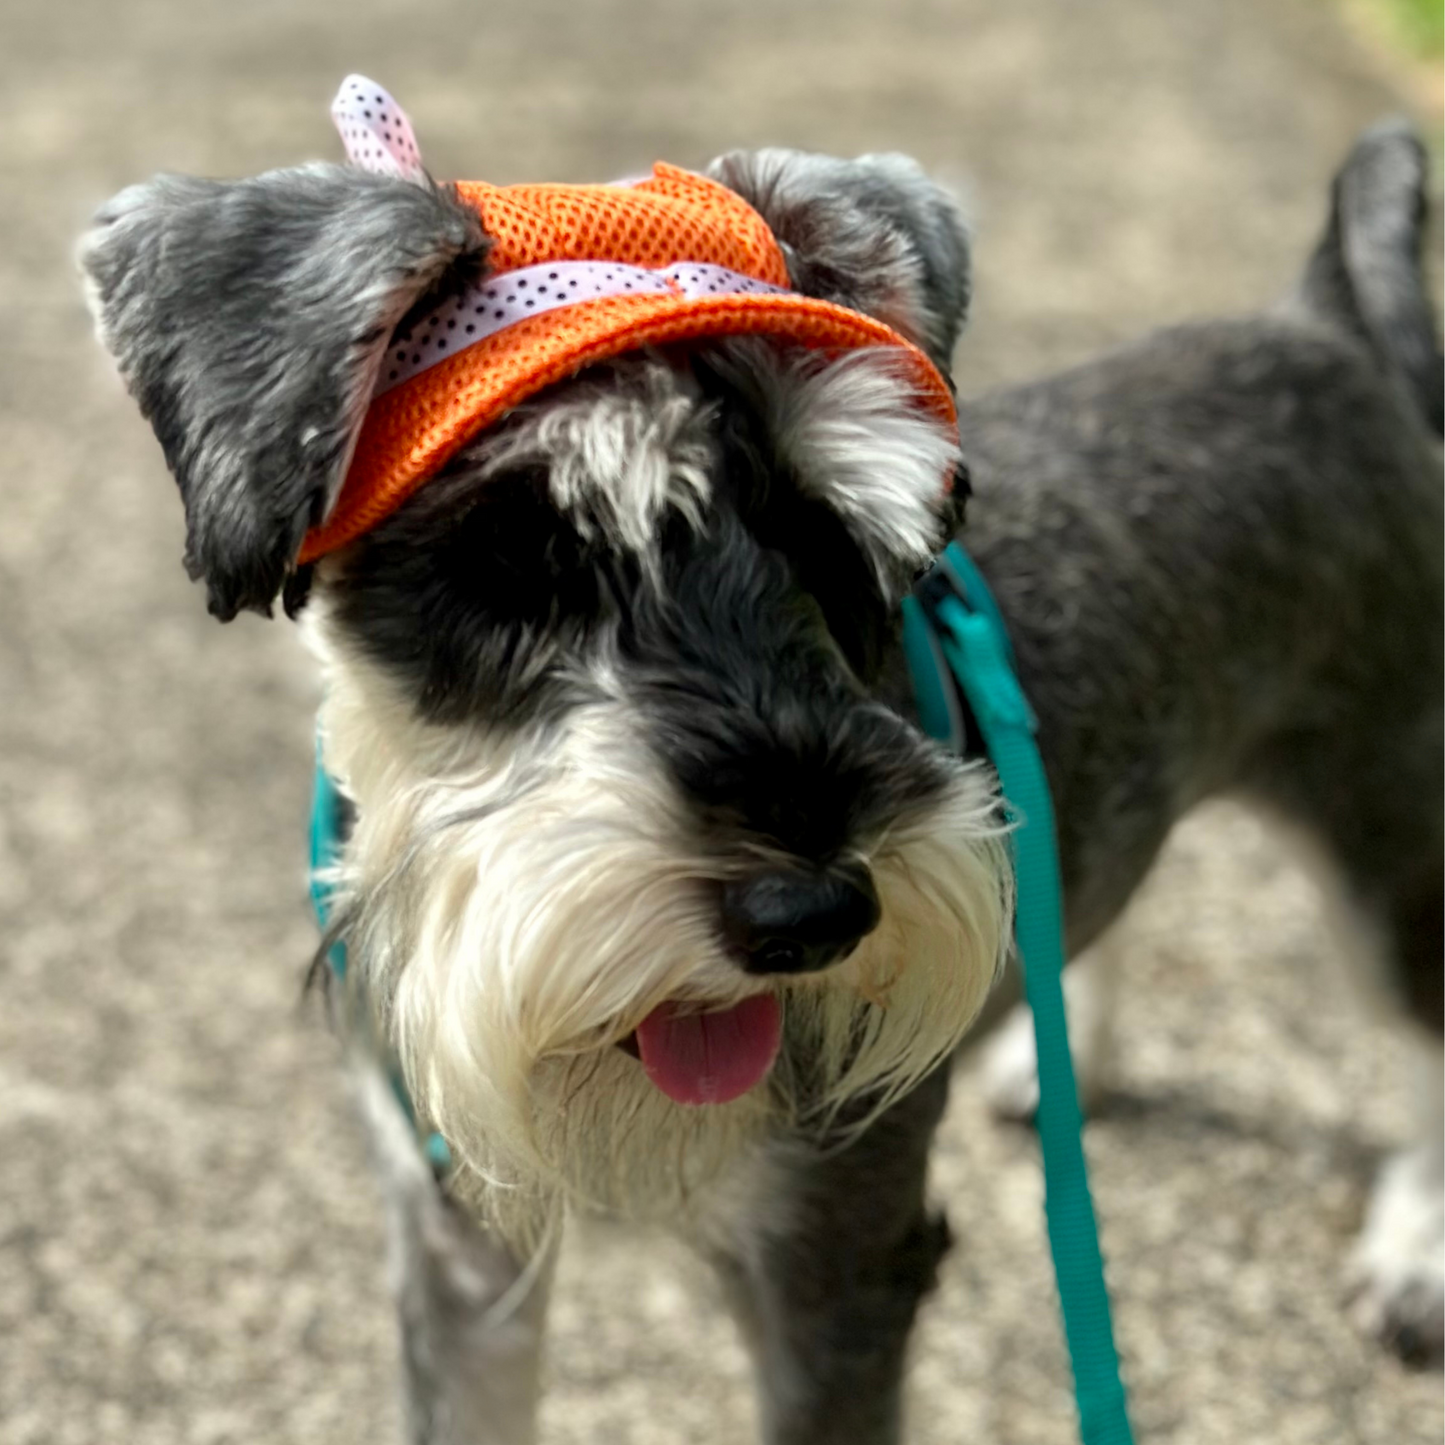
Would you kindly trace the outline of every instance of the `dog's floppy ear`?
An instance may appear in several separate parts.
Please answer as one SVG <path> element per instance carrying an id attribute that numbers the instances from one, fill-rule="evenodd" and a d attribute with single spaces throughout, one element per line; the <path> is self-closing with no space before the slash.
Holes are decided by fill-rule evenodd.
<path id="1" fill-rule="evenodd" d="M 896 154 L 873 154 L 850 160 L 775 148 L 726 154 L 713 162 L 708 173 L 747 200 L 764 218 L 783 247 L 793 285 L 798 291 L 874 315 L 922 347 L 946 374 L 971 296 L 968 239 L 956 202 L 909 158 Z"/>
<path id="2" fill-rule="evenodd" d="M 376 175 L 346 166 L 315 164 L 234 182 L 163 176 L 119 193 L 99 213 L 79 252 L 100 334 L 159 439 L 183 495 L 188 527 L 186 566 L 192 578 L 205 578 L 211 612 L 226 621 L 244 607 L 267 612 L 294 564 L 305 531 L 326 515 L 343 480 L 391 331 L 413 304 L 459 269 L 475 275 L 489 246 L 475 211 L 431 181 Z"/>

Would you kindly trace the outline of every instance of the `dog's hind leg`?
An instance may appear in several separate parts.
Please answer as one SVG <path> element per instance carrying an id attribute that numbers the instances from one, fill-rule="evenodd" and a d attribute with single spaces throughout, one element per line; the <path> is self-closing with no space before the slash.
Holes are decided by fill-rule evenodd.
<path id="1" fill-rule="evenodd" d="M 1445 1115 L 1441 1115 L 1445 1079 L 1439 1041 L 1421 1050 L 1418 1142 L 1388 1157 L 1376 1178 L 1364 1224 L 1348 1265 L 1348 1279 L 1352 1294 L 1352 1314 L 1361 1328 L 1389 1343 L 1406 1359 L 1422 1362 L 1440 1359 L 1445 1308 Z"/>
<path id="2" fill-rule="evenodd" d="M 1387 883 L 1373 910 L 1382 918 L 1386 948 L 1397 969 L 1397 992 L 1410 1015 L 1408 1045 L 1416 1055 L 1415 1141 L 1386 1159 L 1375 1181 L 1362 1230 L 1350 1259 L 1349 1276 L 1355 1320 L 1403 1357 L 1416 1362 L 1439 1362 L 1445 1352 L 1445 1098 L 1445 1069 L 1442 1065 L 1442 975 L 1445 971 L 1445 872 L 1440 865 L 1437 839 L 1434 861 L 1427 850 L 1418 862 Z M 1439 782 L 1425 801 L 1439 818 Z"/>
<path id="3" fill-rule="evenodd" d="M 409 1445 L 530 1445 L 535 1439 L 540 1347 L 553 1250 L 525 1267 L 446 1198 L 418 1144 L 414 1128 L 397 1101 L 390 1082 L 381 1069 L 367 1065 L 358 1073 L 362 1110 L 386 1196 L 390 1228 L 393 1287 L 400 1320 Z"/>
<path id="4" fill-rule="evenodd" d="M 775 1144 L 707 1242 L 754 1355 L 764 1439 L 771 1445 L 890 1445 L 899 1438 L 902 1378 L 907 1342 L 919 1302 L 930 1289 L 950 1238 L 946 1221 L 926 1206 L 924 1191 L 928 1148 L 948 1095 L 948 1069 L 943 1067 L 883 1115 L 849 1146 L 830 1152 L 800 1141 Z"/>
<path id="5" fill-rule="evenodd" d="M 1343 872 L 1348 953 L 1377 954 L 1384 975 L 1377 982 L 1419 1056 L 1416 1138 L 1382 1166 L 1350 1264 L 1354 1318 L 1406 1359 L 1439 1360 L 1445 1340 L 1445 1142 L 1442 1138 L 1442 983 L 1445 977 L 1445 867 L 1442 863 L 1441 722 L 1438 702 L 1431 697 L 1421 709 L 1399 706 L 1392 717 L 1383 709 L 1354 733 L 1343 727 L 1330 739 L 1290 739 L 1261 758 L 1259 791 L 1313 831 Z"/>

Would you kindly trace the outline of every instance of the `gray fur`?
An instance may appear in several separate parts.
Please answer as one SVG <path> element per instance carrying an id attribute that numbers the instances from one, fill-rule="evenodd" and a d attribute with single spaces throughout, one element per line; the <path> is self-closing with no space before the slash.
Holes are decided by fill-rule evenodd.
<path id="1" fill-rule="evenodd" d="M 907 1343 L 919 1305 L 935 1285 L 937 1269 L 951 1242 L 946 1219 L 926 1205 L 925 1184 L 928 1150 L 948 1097 L 948 1069 L 940 1069 L 848 1148 L 820 1155 L 797 1152 L 778 1166 L 771 1182 L 788 1200 L 780 1224 L 757 1223 L 744 1248 L 711 1253 L 755 1361 L 764 1437 L 769 1445 L 888 1445 L 899 1438 L 903 1410 L 902 1389 Z"/>
<path id="2" fill-rule="evenodd" d="M 122 192 L 101 209 L 79 251 L 101 336 L 158 436 L 182 492 L 188 520 L 186 563 L 192 578 L 205 578 L 212 613 L 227 620 L 243 607 L 267 611 L 294 564 L 305 530 L 325 516 L 345 475 L 387 339 L 404 313 L 460 260 L 477 264 L 488 246 L 476 214 L 447 189 L 369 174 L 349 167 L 318 164 L 233 182 L 162 176 Z"/>
<path id="3" fill-rule="evenodd" d="M 588 377 L 514 409 L 503 424 L 485 431 L 457 463 L 479 479 L 530 465 L 545 473 L 553 505 L 571 520 L 582 538 L 605 536 L 614 547 L 646 559 L 654 554 L 668 510 L 700 529 L 708 498 L 715 449 L 709 411 L 699 406 L 689 373 L 653 353 L 591 368 Z"/>
<path id="4" fill-rule="evenodd" d="M 1034 705 L 1058 812 L 1071 950 L 1085 946 L 1118 913 L 1175 820 L 1201 799 L 1232 788 L 1263 792 L 1328 833 L 1327 842 L 1374 869 L 1439 868 L 1441 509 L 1439 458 L 1425 426 L 1362 348 L 1326 326 L 1257 319 L 1176 329 L 1061 377 L 966 404 L 961 417 L 975 488 L 967 543 L 992 585 L 1012 631 L 1022 679 Z M 1370 903 L 1388 907 L 1376 879 L 1357 877 Z"/>
<path id="5" fill-rule="evenodd" d="M 393 1290 L 401 1325 L 408 1439 L 415 1445 L 471 1445 L 482 1440 L 531 1441 L 538 1394 L 542 1324 L 550 1282 L 550 1258 L 538 1259 L 530 1270 L 517 1263 L 448 1199 L 418 1147 L 413 1124 L 400 1107 L 392 1081 L 371 1057 L 357 1058 L 355 1080 L 374 1164 L 387 1201 Z"/>
<path id="6" fill-rule="evenodd" d="M 1368 342 L 1411 391 L 1438 436 L 1441 432 L 1445 385 L 1430 302 L 1425 292 L 1419 262 L 1426 214 L 1425 189 L 1429 156 L 1407 122 L 1398 119 L 1382 122 L 1362 135 L 1335 181 L 1329 227 L 1307 271 L 1301 288 L 1305 304 L 1345 325 Z"/>
<path id="7" fill-rule="evenodd" d="M 708 172 L 744 197 L 766 220 L 783 247 L 795 289 L 875 316 L 924 348 L 946 374 L 951 368 L 952 355 L 971 299 L 968 241 L 957 203 L 910 158 L 895 154 L 865 155 L 852 161 L 778 148 L 732 153 L 714 160 Z"/>

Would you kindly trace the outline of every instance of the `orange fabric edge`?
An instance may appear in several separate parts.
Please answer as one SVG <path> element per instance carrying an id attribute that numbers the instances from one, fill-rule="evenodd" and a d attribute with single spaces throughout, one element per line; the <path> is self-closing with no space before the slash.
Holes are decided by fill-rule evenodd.
<path id="1" fill-rule="evenodd" d="M 957 418 L 952 393 L 927 355 L 883 323 L 835 304 L 791 294 L 775 296 L 721 296 L 702 302 L 658 295 L 605 297 L 521 321 L 453 356 L 373 400 L 361 430 L 349 471 L 330 517 L 305 537 L 297 562 L 305 566 L 349 543 L 390 515 L 473 438 L 521 402 L 586 366 L 638 348 L 719 335 L 770 334 L 824 350 L 848 351 L 876 345 L 896 348 L 911 374 L 921 405 L 956 432 Z M 513 382 L 496 390 L 497 370 L 524 355 L 529 360 Z"/>

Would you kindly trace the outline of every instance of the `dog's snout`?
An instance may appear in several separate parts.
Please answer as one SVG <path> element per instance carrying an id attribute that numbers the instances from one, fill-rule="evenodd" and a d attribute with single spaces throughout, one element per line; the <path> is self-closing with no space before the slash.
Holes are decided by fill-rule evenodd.
<path id="1" fill-rule="evenodd" d="M 722 901 L 724 935 L 740 952 L 745 970 L 758 974 L 790 974 L 820 970 L 846 957 L 880 920 L 880 904 L 871 877 L 862 866 L 816 871 L 774 870 L 725 884 Z"/>

